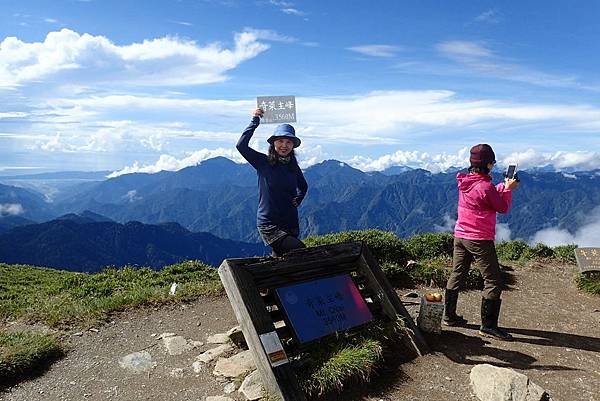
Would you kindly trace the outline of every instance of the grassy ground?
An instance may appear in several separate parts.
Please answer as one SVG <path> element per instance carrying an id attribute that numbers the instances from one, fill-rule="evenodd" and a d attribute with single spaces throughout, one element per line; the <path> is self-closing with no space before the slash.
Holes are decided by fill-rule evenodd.
<path id="1" fill-rule="evenodd" d="M 59 358 L 63 355 L 63 350 L 60 344 L 53 336 L 26 332 L 8 333 L 0 332 L 0 388 L 4 384 L 10 384 L 13 380 L 31 375 L 34 372 L 42 370 L 46 367 L 53 361 Z"/>
<path id="2" fill-rule="evenodd" d="M 591 294 L 600 295 L 600 274 L 589 273 L 587 274 L 580 274 L 576 277 L 578 288 Z"/>
<path id="3" fill-rule="evenodd" d="M 222 292 L 222 287 L 216 270 L 199 262 L 191 261 L 169 266 L 160 271 L 133 268 L 109 269 L 97 274 L 82 274 L 28 266 L 0 264 L 0 320 L 9 320 L 20 319 L 30 322 L 42 322 L 51 326 L 71 323 L 90 324 L 104 317 L 112 311 L 143 304 L 179 301 L 202 295 Z M 178 283 L 176 295 L 170 297 L 169 292 L 172 283 Z"/>

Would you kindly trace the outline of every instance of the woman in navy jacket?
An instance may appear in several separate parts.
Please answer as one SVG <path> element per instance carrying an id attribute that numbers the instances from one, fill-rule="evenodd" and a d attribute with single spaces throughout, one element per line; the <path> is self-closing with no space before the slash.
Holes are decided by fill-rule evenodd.
<path id="1" fill-rule="evenodd" d="M 297 209 L 306 195 L 308 186 L 294 154 L 294 148 L 298 147 L 301 143 L 300 139 L 296 137 L 294 128 L 288 124 L 284 124 L 277 126 L 272 136 L 268 138 L 269 147 L 268 156 L 249 147 L 249 142 L 255 130 L 259 125 L 263 113 L 262 109 L 256 109 L 253 113 L 252 121 L 242 134 L 236 146 L 241 155 L 256 169 L 258 178 L 259 200 L 257 215 L 257 225 L 261 237 L 266 244 L 272 247 L 274 256 L 280 256 L 293 249 L 304 248 L 304 243 L 298 239 L 299 233 L 299 222 Z"/>

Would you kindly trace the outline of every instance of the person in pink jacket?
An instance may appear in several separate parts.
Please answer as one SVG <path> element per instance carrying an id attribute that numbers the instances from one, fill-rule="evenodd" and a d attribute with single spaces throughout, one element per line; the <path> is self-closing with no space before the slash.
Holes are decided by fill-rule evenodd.
<path id="1" fill-rule="evenodd" d="M 450 326 L 463 325 L 467 323 L 466 319 L 456 313 L 458 294 L 467 277 L 472 262 L 476 261 L 484 280 L 484 287 L 482 294 L 480 335 L 509 341 L 513 337 L 504 330 L 498 327 L 498 321 L 501 303 L 502 277 L 494 243 L 497 213 L 506 213 L 510 210 L 512 202 L 512 192 L 518 185 L 517 179 L 507 179 L 502 183 L 494 186 L 490 172 L 496 163 L 493 149 L 487 144 L 479 144 L 470 149 L 470 167 L 467 174 L 458 172 L 457 177 L 459 194 L 458 205 L 458 216 L 454 233 L 453 270 L 446 287 L 445 300 L 444 324 Z"/>

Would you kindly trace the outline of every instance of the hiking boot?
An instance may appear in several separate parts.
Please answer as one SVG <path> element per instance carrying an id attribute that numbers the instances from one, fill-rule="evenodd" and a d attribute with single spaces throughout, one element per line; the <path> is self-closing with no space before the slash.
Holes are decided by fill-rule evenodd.
<path id="1" fill-rule="evenodd" d="M 459 291 L 455 290 L 445 289 L 445 306 L 444 311 L 443 324 L 447 326 L 462 326 L 467 324 L 467 320 L 461 316 L 456 314 L 457 300 Z"/>
<path id="2" fill-rule="evenodd" d="M 498 321 L 501 304 L 501 299 L 497 299 L 495 300 L 482 298 L 481 311 L 481 317 L 482 323 L 479 332 L 479 334 L 485 337 L 489 337 L 501 340 L 509 341 L 512 340 L 512 336 L 507 332 L 501 328 L 498 327 Z"/>

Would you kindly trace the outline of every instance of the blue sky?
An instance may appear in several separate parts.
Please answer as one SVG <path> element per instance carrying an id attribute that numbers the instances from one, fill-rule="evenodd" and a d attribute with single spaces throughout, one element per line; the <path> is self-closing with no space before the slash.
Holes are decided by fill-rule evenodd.
<path id="1" fill-rule="evenodd" d="M 537 1 L 521 2 L 426 1 L 334 2 L 204 0 L 158 1 L 23 1 L 1 1 L 0 15 L 0 175 L 62 170 L 108 170 L 119 172 L 174 170 L 221 154 L 241 162 L 233 147 L 255 104 L 256 95 L 296 95 L 298 113 L 297 132 L 304 142 L 298 153 L 304 166 L 334 157 L 364 170 L 379 170 L 394 165 L 409 165 L 439 171 L 454 165 L 464 165 L 471 145 L 485 141 L 492 144 L 502 162 L 518 161 L 524 168 L 552 164 L 559 168 L 600 169 L 600 57 L 598 53 L 600 2 Z M 273 125 L 263 125 L 256 131 L 254 146 L 263 151 Z"/>

